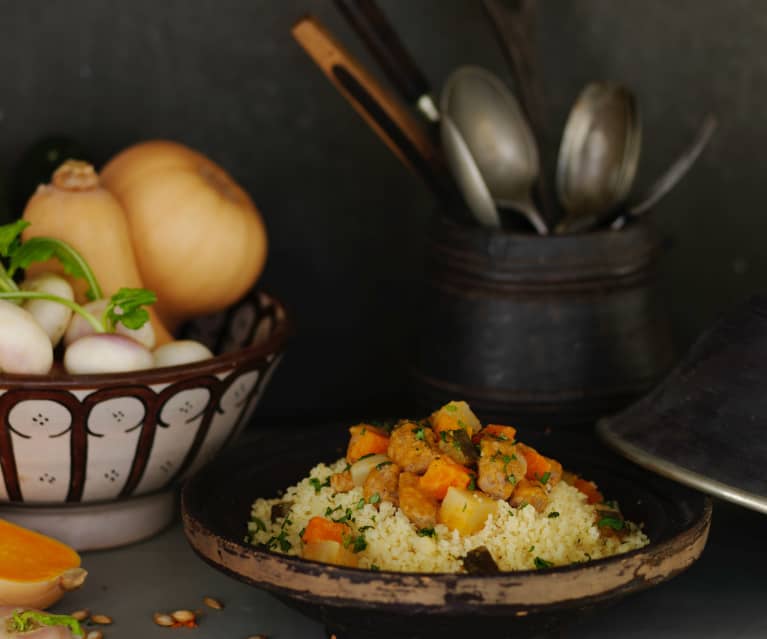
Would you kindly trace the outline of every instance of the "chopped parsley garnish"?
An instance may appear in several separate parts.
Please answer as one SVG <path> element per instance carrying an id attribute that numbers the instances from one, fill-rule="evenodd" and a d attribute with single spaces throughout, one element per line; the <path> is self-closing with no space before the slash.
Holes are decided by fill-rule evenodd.
<path id="1" fill-rule="evenodd" d="M 445 410 L 449 412 L 456 412 L 457 410 L 457 406 L 453 404 L 449 404 L 445 406 Z"/>
<path id="2" fill-rule="evenodd" d="M 322 488 L 330 486 L 330 477 L 328 476 L 323 483 L 317 477 L 311 477 L 308 482 L 314 487 L 316 495 L 320 493 Z"/>
<path id="3" fill-rule="evenodd" d="M 376 564 L 372 564 L 371 563 L 370 570 L 375 571 L 380 571 L 380 567 Z"/>
<path id="4" fill-rule="evenodd" d="M 381 500 L 379 493 L 375 493 L 369 498 L 368 503 L 373 504 L 373 505 L 379 503 Z"/>
<path id="5" fill-rule="evenodd" d="M 373 456 L 377 454 L 372 452 L 364 455 L 363 455 L 356 460 L 359 461 Z"/>
<path id="6" fill-rule="evenodd" d="M 418 426 L 417 428 L 413 429 L 413 433 L 415 434 L 415 438 L 423 441 L 425 438 L 425 430 L 423 426 Z"/>
<path id="7" fill-rule="evenodd" d="M 273 549 L 279 546 L 282 552 L 288 552 L 292 548 L 292 544 L 287 540 L 287 533 L 283 530 L 279 535 L 271 537 L 266 544 L 269 549 Z"/>
<path id="8" fill-rule="evenodd" d="M 476 476 L 472 475 L 468 484 L 467 487 L 468 490 L 472 491 L 476 490 Z"/>
<path id="9" fill-rule="evenodd" d="M 442 441 L 442 442 L 447 443 L 448 439 L 447 435 L 447 431 L 444 431 L 444 430 L 440 432 L 440 437 Z"/>
<path id="10" fill-rule="evenodd" d="M 383 469 L 385 467 L 389 465 L 391 465 L 394 463 L 391 461 L 385 461 L 378 463 L 375 468 L 379 471 Z"/>
<path id="11" fill-rule="evenodd" d="M 365 503 L 365 501 L 364 497 L 360 499 L 355 508 L 356 510 L 360 510 L 364 507 Z"/>
<path id="12" fill-rule="evenodd" d="M 356 536 L 348 535 L 350 536 L 344 536 L 343 540 L 343 544 L 345 548 L 351 548 L 354 553 L 358 553 L 364 551 L 367 547 L 367 543 L 364 535 L 361 534 Z"/>
<path id="13" fill-rule="evenodd" d="M 436 537 L 436 533 L 435 528 L 431 527 L 429 528 L 422 528 L 418 530 L 417 531 L 417 535 L 420 537 Z"/>
<path id="14" fill-rule="evenodd" d="M 551 472 L 547 471 L 541 476 L 540 481 L 542 484 L 546 484 L 549 480 L 551 476 Z"/>
<path id="15" fill-rule="evenodd" d="M 265 524 L 260 518 L 256 517 L 252 517 L 252 520 L 256 527 L 256 531 L 258 532 L 262 531 L 266 532 L 267 528 Z"/>
<path id="16" fill-rule="evenodd" d="M 535 557 L 534 564 L 536 569 L 544 569 L 553 567 L 553 563 L 539 557 Z"/>
<path id="17" fill-rule="evenodd" d="M 615 517 L 611 517 L 607 516 L 600 519 L 598 523 L 598 527 L 608 527 L 616 531 L 622 530 L 625 526 L 624 521 L 620 519 Z"/>
<path id="18" fill-rule="evenodd" d="M 535 550 L 535 546 L 533 544 L 528 550 L 528 552 L 533 552 Z"/>
<path id="19" fill-rule="evenodd" d="M 331 518 L 336 523 L 346 523 L 352 521 L 354 521 L 352 511 L 350 508 L 347 508 L 345 512 L 341 517 L 337 518 Z"/>
<path id="20" fill-rule="evenodd" d="M 304 535 L 306 531 L 306 526 L 299 531 L 299 538 L 303 538 Z"/>
<path id="21" fill-rule="evenodd" d="M 513 485 L 515 485 L 517 480 L 516 481 L 516 477 L 512 474 L 509 474 L 507 477 L 507 481 Z"/>
<path id="22" fill-rule="evenodd" d="M 330 516 L 335 512 L 343 508 L 340 504 L 334 508 L 327 507 L 325 513 L 325 517 L 329 517 Z"/>
<path id="23" fill-rule="evenodd" d="M 358 532 L 363 532 L 369 529 L 375 528 L 371 525 L 366 525 L 358 528 Z"/>
<path id="24" fill-rule="evenodd" d="M 560 516 L 560 513 L 556 511 L 553 511 L 548 514 L 548 518 L 552 519 L 557 518 Z"/>

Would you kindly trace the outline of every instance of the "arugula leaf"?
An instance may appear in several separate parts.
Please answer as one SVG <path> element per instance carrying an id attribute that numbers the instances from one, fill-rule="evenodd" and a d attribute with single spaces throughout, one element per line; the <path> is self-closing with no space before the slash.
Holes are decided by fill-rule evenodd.
<path id="1" fill-rule="evenodd" d="M 8 257 L 17 249 L 20 243 L 20 236 L 24 229 L 31 225 L 29 222 L 20 219 L 12 223 L 0 226 L 0 257 Z"/>
<path id="2" fill-rule="evenodd" d="M 144 307 L 153 304 L 158 300 L 155 293 L 145 289 L 122 288 L 111 297 L 104 312 L 103 321 L 111 333 L 118 322 L 131 329 L 137 329 L 144 325 L 149 319 L 149 314 Z"/>
<path id="3" fill-rule="evenodd" d="M 72 633 L 76 636 L 82 637 L 84 633 L 78 621 L 74 618 L 68 615 L 60 615 L 30 610 L 24 611 L 17 610 L 13 614 L 8 623 L 9 629 L 13 632 L 21 633 L 28 632 L 44 627 L 57 626 L 64 626 L 69 628 Z"/>
<path id="4" fill-rule="evenodd" d="M 88 286 L 86 294 L 89 300 L 101 299 L 103 294 L 92 270 L 80 253 L 68 244 L 58 239 L 46 237 L 32 238 L 17 246 L 10 252 L 10 263 L 8 269 L 8 274 L 11 278 L 19 268 L 26 268 L 33 263 L 55 258 L 61 263 L 66 273 L 73 276 L 85 279 Z"/>

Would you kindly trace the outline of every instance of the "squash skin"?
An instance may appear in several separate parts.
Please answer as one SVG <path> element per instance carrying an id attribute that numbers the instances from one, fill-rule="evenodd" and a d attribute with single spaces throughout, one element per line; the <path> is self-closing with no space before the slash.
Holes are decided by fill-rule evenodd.
<path id="1" fill-rule="evenodd" d="M 65 593 L 81 586 L 88 573 L 80 567 L 80 557 L 76 552 L 61 542 L 0 519 L 0 606 L 8 606 L 44 609 L 58 601 Z M 14 560 L 13 552 L 21 552 L 22 556 L 35 558 L 35 562 L 23 566 Z"/>
<path id="2" fill-rule="evenodd" d="M 22 233 L 22 240 L 40 236 L 57 238 L 68 243 L 81 253 L 93 270 L 103 291 L 104 297 L 109 297 L 123 287 L 138 288 L 146 287 L 141 278 L 136 262 L 126 215 L 117 199 L 107 190 L 99 185 L 94 171 L 95 185 L 85 189 L 63 188 L 56 185 L 56 173 L 52 184 L 40 186 L 28 202 L 22 217 L 31 224 Z M 31 265 L 27 273 L 32 276 L 47 272 L 59 273 L 72 284 L 77 302 L 86 302 L 84 280 L 68 277 L 55 259 Z M 154 309 L 148 308 L 158 344 L 171 341 L 172 337 L 157 316 Z M 56 172 L 62 171 L 69 161 Z"/>
<path id="3" fill-rule="evenodd" d="M 147 286 L 158 294 L 157 311 L 163 322 L 172 329 L 191 317 L 221 311 L 243 297 L 255 284 L 264 268 L 268 250 L 266 229 L 261 215 L 249 196 L 225 171 L 202 154 L 176 142 L 154 140 L 137 144 L 121 152 L 108 162 L 101 174 L 103 184 L 118 198 L 126 212 L 140 275 Z"/>

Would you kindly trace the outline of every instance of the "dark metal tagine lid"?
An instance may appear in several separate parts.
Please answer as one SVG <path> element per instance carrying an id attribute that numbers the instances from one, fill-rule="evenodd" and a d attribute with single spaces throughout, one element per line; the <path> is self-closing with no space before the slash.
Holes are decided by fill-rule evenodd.
<path id="1" fill-rule="evenodd" d="M 601 420 L 597 425 L 597 432 L 609 445 L 626 457 L 647 469 L 723 499 L 767 514 L 767 294 L 751 298 L 721 319 L 701 336 L 683 360 L 655 390 L 620 414 Z"/>

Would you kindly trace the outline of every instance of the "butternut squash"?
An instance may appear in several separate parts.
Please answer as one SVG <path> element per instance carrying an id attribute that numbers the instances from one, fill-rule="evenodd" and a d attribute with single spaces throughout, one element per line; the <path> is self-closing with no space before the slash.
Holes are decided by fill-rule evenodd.
<path id="1" fill-rule="evenodd" d="M 135 257 L 126 215 L 117 199 L 107 190 L 101 187 L 98 174 L 90 164 L 69 159 L 55 171 L 50 184 L 40 186 L 28 202 L 22 217 L 31 224 L 22 233 L 23 240 L 35 237 L 53 237 L 67 242 L 82 255 L 96 275 L 105 297 L 109 297 L 123 287 L 144 288 Z M 154 311 L 149 308 L 157 344 L 163 344 L 173 339 Z M 27 272 L 32 276 L 47 272 L 64 273 L 60 264 L 54 260 L 32 264 Z M 82 279 L 70 279 L 78 302 L 84 303 L 86 286 Z"/>
<path id="2" fill-rule="evenodd" d="M 87 575 L 86 571 L 80 567 L 80 557 L 74 550 L 61 542 L 0 519 L 0 606 L 8 606 L 45 609 L 57 601 L 68 591 L 74 590 L 82 585 Z"/>
<path id="3" fill-rule="evenodd" d="M 144 284 L 158 295 L 157 313 L 171 330 L 183 321 L 194 316 L 223 310 L 242 297 L 254 285 L 264 268 L 267 252 L 267 236 L 262 217 L 246 192 L 220 167 L 200 153 L 176 142 L 156 140 L 137 144 L 121 152 L 109 161 L 101 173 L 103 183 L 120 201 L 126 211 L 138 265 Z"/>

